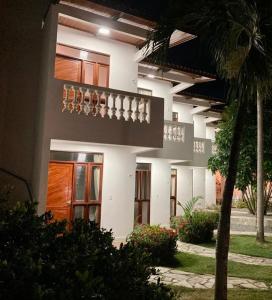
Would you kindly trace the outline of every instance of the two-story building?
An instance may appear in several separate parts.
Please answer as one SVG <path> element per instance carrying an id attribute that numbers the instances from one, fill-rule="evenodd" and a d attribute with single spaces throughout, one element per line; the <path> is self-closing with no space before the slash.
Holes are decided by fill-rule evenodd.
<path id="1" fill-rule="evenodd" d="M 114 236 L 124 238 L 131 232 L 135 224 L 158 224 L 169 227 L 170 217 L 181 214 L 181 208 L 177 203 L 183 203 L 195 196 L 200 196 L 199 206 L 204 208 L 216 203 L 216 179 L 207 168 L 207 161 L 211 155 L 215 132 L 214 122 L 220 119 L 220 113 L 211 111 L 212 106 L 219 104 L 217 100 L 191 96 L 186 92 L 196 84 L 215 81 L 215 76 L 206 72 L 171 64 L 156 65 L 148 57 L 153 50 L 145 44 L 148 35 L 154 28 L 156 24 L 152 21 L 88 1 L 74 1 L 66 0 L 50 6 L 43 27 L 43 55 L 36 125 L 37 139 L 33 161 L 34 165 L 33 188 L 34 194 L 39 203 L 39 214 L 50 209 L 58 220 L 64 218 L 71 220 L 79 218 L 94 220 L 102 227 L 113 230 Z M 170 46 L 176 47 L 195 38 L 195 36 L 177 29 L 171 37 Z"/>

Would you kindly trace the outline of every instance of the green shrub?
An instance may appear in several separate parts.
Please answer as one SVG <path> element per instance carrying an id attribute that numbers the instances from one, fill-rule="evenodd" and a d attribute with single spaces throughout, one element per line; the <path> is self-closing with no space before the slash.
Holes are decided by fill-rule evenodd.
<path id="1" fill-rule="evenodd" d="M 178 230 L 180 224 L 182 223 L 184 218 L 181 216 L 174 216 L 170 218 L 170 227 L 173 229 Z"/>
<path id="2" fill-rule="evenodd" d="M 196 211 L 193 212 L 191 217 L 187 219 L 183 219 L 180 224 L 178 229 L 179 239 L 184 242 L 193 243 L 202 243 L 211 241 L 213 237 L 213 230 L 217 228 L 218 223 L 219 219 L 219 214 L 216 212 L 212 212 Z"/>
<path id="3" fill-rule="evenodd" d="M 177 237 L 176 233 L 172 229 L 161 228 L 160 226 L 140 225 L 136 226 L 134 230 L 128 238 L 128 242 L 132 244 L 134 247 L 139 248 L 146 252 L 150 254 L 151 259 L 152 263 L 156 265 L 165 264 L 172 261 L 176 252 L 176 246 Z"/>
<path id="4" fill-rule="evenodd" d="M 0 299 L 11 300 L 11 299 L 50 300 L 108 299 L 112 300 L 139 299 L 172 299 L 169 289 L 160 284 L 149 284 L 149 276 L 156 271 L 150 267 L 149 258 L 147 254 L 129 244 L 117 249 L 112 244 L 112 235 L 110 231 L 101 230 L 93 223 L 89 223 L 79 220 L 74 223 L 72 229 L 68 231 L 65 222 L 53 222 L 49 214 L 41 216 L 36 216 L 36 206 L 26 203 L 25 205 L 21 205 L 12 210 L 0 210 Z"/>
<path id="5" fill-rule="evenodd" d="M 235 208 L 239 208 L 239 209 L 243 208 L 247 208 L 248 206 L 246 202 L 242 199 L 238 199 L 238 200 L 233 201 L 233 205 L 231 205 Z"/>

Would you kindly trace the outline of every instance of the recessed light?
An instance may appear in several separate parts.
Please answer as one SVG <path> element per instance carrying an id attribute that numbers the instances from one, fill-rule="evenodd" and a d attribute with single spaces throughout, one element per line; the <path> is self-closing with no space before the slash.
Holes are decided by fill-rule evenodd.
<path id="1" fill-rule="evenodd" d="M 155 78 L 156 77 L 152 74 L 148 74 L 147 77 L 151 78 Z"/>
<path id="2" fill-rule="evenodd" d="M 104 35 L 109 35 L 110 34 L 110 30 L 109 29 L 105 27 L 101 27 L 100 29 L 99 27 L 98 33 Z"/>

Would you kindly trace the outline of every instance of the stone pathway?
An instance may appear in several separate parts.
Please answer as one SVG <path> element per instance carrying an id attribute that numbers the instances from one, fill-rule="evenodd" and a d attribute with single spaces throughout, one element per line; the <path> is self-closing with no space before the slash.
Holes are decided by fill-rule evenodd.
<path id="1" fill-rule="evenodd" d="M 214 287 L 214 276 L 206 274 L 204 275 L 186 272 L 174 269 L 162 267 L 158 267 L 158 274 L 151 277 L 151 282 L 156 282 L 160 276 L 160 282 L 168 285 L 172 285 L 181 286 L 189 288 L 205 289 Z M 265 283 L 249 279 L 245 279 L 233 277 L 228 277 L 228 288 L 256 289 L 266 290 L 272 288 Z"/>
<path id="2" fill-rule="evenodd" d="M 214 258 L 215 256 L 215 249 L 204 247 L 197 245 L 186 243 L 185 243 L 178 241 L 177 243 L 178 247 L 178 251 L 184 252 L 186 253 L 190 253 L 207 257 L 211 257 Z M 241 263 L 253 265 L 270 266 L 272 266 L 272 259 L 266 258 L 249 256 L 240 254 L 230 253 L 229 254 L 229 260 Z"/>

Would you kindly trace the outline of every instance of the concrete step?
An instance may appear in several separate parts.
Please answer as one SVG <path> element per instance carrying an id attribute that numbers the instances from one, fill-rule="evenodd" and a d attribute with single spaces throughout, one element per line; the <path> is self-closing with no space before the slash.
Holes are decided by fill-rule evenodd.
<path id="1" fill-rule="evenodd" d="M 248 214 L 243 214 L 245 215 L 232 215 L 231 218 L 231 230 L 236 231 L 248 231 L 246 232 L 254 231 L 252 232 L 256 231 L 256 217 L 252 215 Z M 272 231 L 272 217 L 270 216 L 265 216 L 264 225 L 265 232 L 271 233 Z"/>

